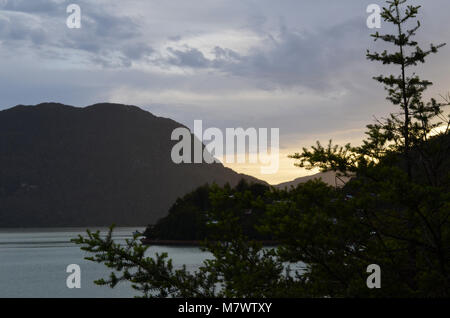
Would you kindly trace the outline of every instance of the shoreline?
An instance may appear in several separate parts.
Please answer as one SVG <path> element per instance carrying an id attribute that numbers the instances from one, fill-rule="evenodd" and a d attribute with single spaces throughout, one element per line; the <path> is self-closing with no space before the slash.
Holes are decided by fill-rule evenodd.
<path id="1" fill-rule="evenodd" d="M 141 239 L 142 244 L 144 245 L 165 246 L 186 246 L 197 247 L 202 246 L 203 241 L 197 240 L 157 240 L 147 239 L 143 238 L 145 239 Z M 275 246 L 279 245 L 277 242 L 273 241 L 257 241 L 260 243 L 264 246 Z"/>

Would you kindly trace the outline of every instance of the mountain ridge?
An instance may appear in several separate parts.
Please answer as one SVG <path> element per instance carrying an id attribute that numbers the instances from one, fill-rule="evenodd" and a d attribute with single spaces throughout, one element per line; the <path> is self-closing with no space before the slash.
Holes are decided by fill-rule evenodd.
<path id="1" fill-rule="evenodd" d="M 342 177 L 336 178 L 336 172 L 332 171 L 328 171 L 326 172 L 320 172 L 315 174 L 299 177 L 293 180 L 285 182 L 280 183 L 274 186 L 275 188 L 282 189 L 286 188 L 295 187 L 299 184 L 308 182 L 308 181 L 316 179 L 320 179 L 327 184 L 331 186 L 343 186 L 350 178 L 346 177 Z"/>
<path id="2" fill-rule="evenodd" d="M 84 226 L 106 226 L 113 223 L 125 226 L 145 225 L 163 217 L 177 198 L 206 183 L 237 184 L 242 177 L 251 182 L 266 183 L 253 177 L 235 172 L 219 163 L 209 164 L 174 164 L 170 157 L 171 148 L 177 142 L 170 139 L 173 129 L 185 126 L 169 118 L 159 117 L 136 106 L 108 103 L 100 103 L 82 107 L 76 107 L 52 102 L 33 105 L 20 105 L 0 111 L 0 227 Z"/>

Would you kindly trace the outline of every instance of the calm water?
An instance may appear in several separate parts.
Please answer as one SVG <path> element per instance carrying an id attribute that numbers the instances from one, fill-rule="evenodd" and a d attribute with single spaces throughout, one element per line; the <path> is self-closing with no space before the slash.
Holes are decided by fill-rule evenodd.
<path id="1" fill-rule="evenodd" d="M 70 242 L 72 238 L 85 233 L 85 229 L 55 229 L 0 229 L 0 297 L 132 297 L 139 294 L 125 283 L 121 283 L 113 289 L 93 284 L 93 280 L 108 276 L 110 271 L 103 265 L 83 260 L 86 255 L 77 245 Z M 148 254 L 166 252 L 173 259 L 174 265 L 186 264 L 188 269 L 192 270 L 196 269 L 211 255 L 197 248 L 181 247 L 164 247 L 150 247 Z M 66 287 L 66 280 L 69 274 L 65 272 L 68 264 L 78 264 L 81 268 L 81 289 L 70 289 Z M 142 232 L 143 228 L 116 228 L 114 238 L 119 241 L 131 237 L 133 231 L 138 230 Z M 103 227 L 102 232 L 107 231 Z"/>

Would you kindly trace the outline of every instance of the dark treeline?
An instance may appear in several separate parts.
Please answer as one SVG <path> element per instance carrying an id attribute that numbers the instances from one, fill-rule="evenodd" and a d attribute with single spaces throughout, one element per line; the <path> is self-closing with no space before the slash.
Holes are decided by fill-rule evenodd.
<path id="1" fill-rule="evenodd" d="M 223 188 L 215 184 L 211 185 L 206 184 L 177 200 L 170 209 L 168 215 L 162 218 L 154 225 L 149 225 L 144 234 L 147 239 L 152 240 L 182 240 L 189 241 L 204 240 L 211 236 L 211 232 L 210 227 L 218 222 L 211 213 L 212 205 L 212 196 L 218 192 L 228 195 L 228 199 L 226 203 L 238 219 L 243 228 L 245 235 L 252 239 L 261 240 L 271 240 L 271 235 L 261 233 L 257 229 L 265 215 L 267 210 L 266 205 L 272 204 L 278 195 L 272 191 L 270 187 L 263 184 L 255 183 L 249 183 L 243 178 L 234 189 L 227 183 Z"/>

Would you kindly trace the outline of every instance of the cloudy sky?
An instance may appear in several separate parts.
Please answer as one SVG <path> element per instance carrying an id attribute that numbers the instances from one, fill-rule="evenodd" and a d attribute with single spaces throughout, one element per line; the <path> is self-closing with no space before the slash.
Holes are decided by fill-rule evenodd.
<path id="1" fill-rule="evenodd" d="M 369 36 L 373 31 L 366 26 L 366 8 L 371 3 L 383 5 L 384 1 L 367 0 L 190 0 L 126 0 L 67 1 L 61 0 L 0 0 L 0 110 L 19 104 L 35 104 L 49 100 L 81 107 L 104 101 L 137 105 L 157 115 L 171 118 L 193 128 L 194 119 L 202 119 L 204 127 L 245 127 L 280 128 L 280 172 L 275 175 L 261 175 L 256 165 L 229 165 L 237 171 L 255 175 L 272 183 L 290 180 L 308 173 L 296 167 L 286 156 L 317 140 L 358 143 L 362 139 L 365 125 L 374 117 L 386 115 L 392 108 L 385 100 L 384 89 L 370 78 L 390 70 L 365 59 L 366 49 L 384 48 L 381 43 L 374 43 Z M 420 16 L 423 27 L 418 37 L 425 48 L 431 42 L 437 44 L 450 39 L 449 0 L 420 1 L 424 6 Z M 418 68 L 417 72 L 436 83 L 429 93 L 432 97 L 450 92 L 450 44 L 437 55 L 430 58 L 426 69 Z M 81 7 L 81 29 L 68 29 L 66 8 L 73 2 Z M 390 31 L 384 23 L 380 31 Z"/>

